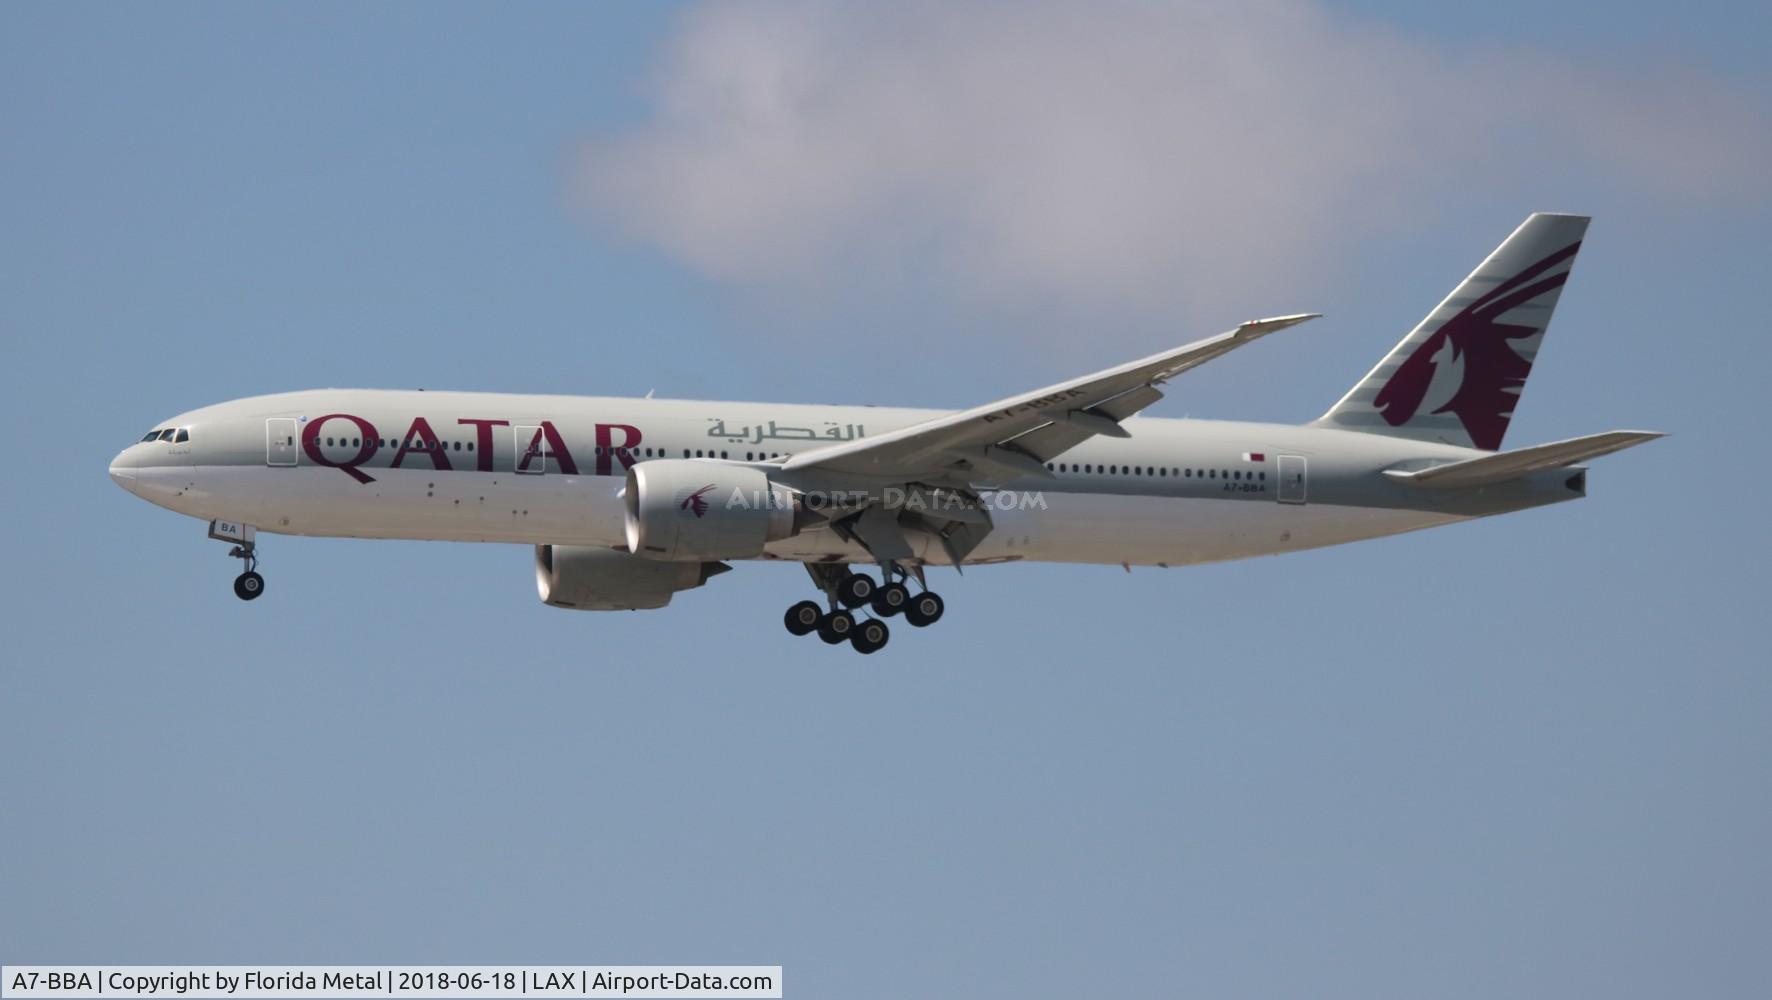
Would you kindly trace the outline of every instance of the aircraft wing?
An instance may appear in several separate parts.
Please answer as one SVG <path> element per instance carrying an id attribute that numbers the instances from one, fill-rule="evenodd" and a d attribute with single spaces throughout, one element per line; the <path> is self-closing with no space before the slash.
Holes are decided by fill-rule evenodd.
<path id="1" fill-rule="evenodd" d="M 1130 436 L 1120 422 L 1162 398 L 1160 383 L 1270 333 L 1316 318 L 1319 314 L 1299 314 L 1247 322 L 1230 331 L 1176 349 L 961 412 L 934 418 L 905 428 L 795 455 L 784 463 L 783 470 L 814 470 L 915 480 L 949 478 L 972 480 L 1050 475 L 1043 463 L 1095 435 Z"/>

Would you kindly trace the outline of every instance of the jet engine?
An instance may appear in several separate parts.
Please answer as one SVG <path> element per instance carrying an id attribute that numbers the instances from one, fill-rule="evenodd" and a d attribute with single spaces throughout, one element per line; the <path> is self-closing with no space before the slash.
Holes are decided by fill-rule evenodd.
<path id="1" fill-rule="evenodd" d="M 625 552 L 599 547 L 540 545 L 535 547 L 537 586 L 541 601 L 551 606 L 584 610 L 636 610 L 666 607 L 675 593 L 701 586 L 711 577 L 732 568 L 720 562 L 664 562 L 637 558 Z"/>
<path id="2" fill-rule="evenodd" d="M 771 481 L 763 471 L 749 467 L 702 461 L 664 460 L 637 463 L 628 470 L 624 492 L 626 535 L 630 552 L 647 559 L 676 561 L 756 558 L 761 555 L 767 542 L 789 537 L 802 526 L 794 492 Z"/>

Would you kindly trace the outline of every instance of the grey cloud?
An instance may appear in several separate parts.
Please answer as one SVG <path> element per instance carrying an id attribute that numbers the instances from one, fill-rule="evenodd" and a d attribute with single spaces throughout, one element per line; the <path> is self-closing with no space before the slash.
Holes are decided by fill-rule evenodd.
<path id="1" fill-rule="evenodd" d="M 1577 175 L 1669 203 L 1764 197 L 1769 144 L 1765 110 L 1719 83 L 1671 69 L 1642 72 L 1575 64 L 1552 52 L 1455 46 L 1334 15 L 1310 0 L 1261 0 L 1249 3 L 1087 4 L 710 5 L 689 12 L 657 64 L 651 117 L 625 131 L 587 141 L 576 160 L 572 194 L 586 214 L 740 289 L 863 288 L 870 273 L 912 274 L 964 299 L 986 304 L 1034 298 L 1081 309 L 1210 313 L 1260 287 L 1313 287 L 1365 242 L 1430 222 L 1440 204 L 1475 192 L 1533 194 L 1539 174 Z M 1518 204 L 1518 216 L 1533 208 L 1581 210 L 1581 205 Z"/>

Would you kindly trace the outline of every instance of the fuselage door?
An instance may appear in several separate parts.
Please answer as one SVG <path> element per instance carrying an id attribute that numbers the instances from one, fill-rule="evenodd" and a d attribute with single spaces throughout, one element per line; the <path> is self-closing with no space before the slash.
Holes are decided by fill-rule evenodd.
<path id="1" fill-rule="evenodd" d="M 540 426 L 516 425 L 514 429 L 515 442 L 514 459 L 514 471 L 520 474 L 544 474 L 547 466 L 548 455 L 546 438 Z"/>
<path id="2" fill-rule="evenodd" d="M 269 418 L 266 422 L 266 465 L 271 466 L 282 466 L 291 467 L 297 465 L 299 451 L 297 441 L 298 435 L 296 418 Z"/>
<path id="3" fill-rule="evenodd" d="M 1282 455 L 1278 457 L 1278 474 L 1279 482 L 1277 494 L 1278 503 L 1305 504 L 1307 496 L 1307 460 L 1304 456 Z"/>

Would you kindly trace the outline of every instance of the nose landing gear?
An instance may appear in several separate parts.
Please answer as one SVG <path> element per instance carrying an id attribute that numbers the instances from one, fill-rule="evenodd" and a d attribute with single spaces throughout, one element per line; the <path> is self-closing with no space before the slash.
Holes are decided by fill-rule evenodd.
<path id="1" fill-rule="evenodd" d="M 257 562 L 254 543 L 249 542 L 234 547 L 229 553 L 230 557 L 239 558 L 244 561 L 245 569 L 234 581 L 234 592 L 239 599 L 248 601 L 253 600 L 262 595 L 264 588 L 264 579 L 256 570 Z"/>
<path id="2" fill-rule="evenodd" d="M 240 600 L 251 601 L 262 595 L 265 584 L 263 577 L 256 571 L 257 562 L 255 537 L 256 532 L 253 526 L 219 519 L 210 522 L 208 536 L 213 539 L 236 543 L 228 553 L 229 557 L 241 559 L 245 570 L 234 581 L 234 592 Z"/>

